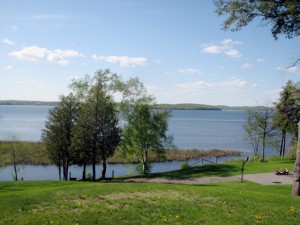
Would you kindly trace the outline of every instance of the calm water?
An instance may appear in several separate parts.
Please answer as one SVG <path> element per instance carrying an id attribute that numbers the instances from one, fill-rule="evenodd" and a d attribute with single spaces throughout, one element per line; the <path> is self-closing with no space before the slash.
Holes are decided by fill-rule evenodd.
<path id="1" fill-rule="evenodd" d="M 244 134 L 243 125 L 245 120 L 246 112 L 242 111 L 220 111 L 176 110 L 172 112 L 172 116 L 169 121 L 169 134 L 174 136 L 174 145 L 181 149 L 211 149 L 215 148 L 220 149 L 230 149 L 239 150 L 245 152 L 252 152 L 251 146 L 244 141 Z M 41 131 L 44 127 L 44 123 L 48 115 L 48 111 L 53 107 L 45 106 L 0 106 L 0 140 L 9 140 L 12 134 L 17 136 L 20 140 L 37 141 L 41 141 Z M 56 167 L 52 166 L 19 166 L 19 172 L 20 176 L 27 180 L 56 180 L 58 177 Z M 133 164 L 128 166 L 120 164 L 116 165 L 109 165 L 107 175 L 111 176 L 113 169 L 116 176 L 135 173 Z M 153 166 L 153 172 L 172 170 L 180 168 L 181 162 L 168 162 L 166 163 L 158 163 Z M 12 180 L 12 167 L 5 167 L 0 170 L 0 180 Z M 82 169 L 73 165 L 71 168 L 72 176 L 81 177 Z M 100 165 L 98 171 L 100 175 Z"/>
<path id="2" fill-rule="evenodd" d="M 215 148 L 222 149 L 231 149 L 247 151 L 252 149 L 244 140 L 244 135 L 243 124 L 247 113 L 243 111 L 217 111 L 195 110 L 176 110 L 172 112 L 172 116 L 169 121 L 169 134 L 173 135 L 174 139 L 174 143 L 178 148 L 185 149 L 191 149 L 195 148 L 202 149 L 211 149 Z M 45 106 L 0 106 L 0 140 L 7 140 L 12 134 L 17 135 L 20 140 L 37 141 L 41 141 L 41 131 L 44 127 L 44 123 L 48 115 L 48 111 L 53 107 Z"/>

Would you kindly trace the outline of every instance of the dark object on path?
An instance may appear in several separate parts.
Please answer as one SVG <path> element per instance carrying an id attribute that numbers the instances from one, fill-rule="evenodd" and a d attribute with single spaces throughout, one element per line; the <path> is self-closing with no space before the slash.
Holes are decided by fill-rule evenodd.
<path id="1" fill-rule="evenodd" d="M 275 174 L 278 175 L 288 175 L 289 174 L 289 170 L 287 169 L 282 170 L 284 169 L 278 169 L 280 170 L 276 170 Z"/>

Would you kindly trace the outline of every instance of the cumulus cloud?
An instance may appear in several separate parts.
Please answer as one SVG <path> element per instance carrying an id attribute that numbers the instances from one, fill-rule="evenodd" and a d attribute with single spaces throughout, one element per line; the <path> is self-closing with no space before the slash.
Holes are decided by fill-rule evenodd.
<path id="1" fill-rule="evenodd" d="M 236 77 L 231 77 L 229 79 L 219 83 L 212 83 L 204 81 L 198 81 L 190 83 L 178 84 L 175 85 L 176 88 L 179 88 L 183 90 L 192 90 L 211 89 L 225 89 L 229 90 L 238 89 L 251 89 L 256 88 L 257 85 L 255 84 L 251 84 L 244 80 Z"/>
<path id="2" fill-rule="evenodd" d="M 252 68 L 252 64 L 248 63 L 244 63 L 246 64 L 241 65 L 241 68 L 245 70 L 250 69 Z"/>
<path id="3" fill-rule="evenodd" d="M 292 66 L 294 67 L 277 67 L 277 71 L 288 73 L 293 73 L 300 74 L 300 68 L 296 66 Z"/>
<path id="4" fill-rule="evenodd" d="M 93 56 L 92 54 L 92 59 L 96 61 L 104 61 L 110 63 L 116 64 L 117 63 L 121 65 L 119 66 L 126 67 L 131 66 L 131 67 L 147 65 L 148 63 L 148 59 L 143 57 L 138 57 L 120 56 L 98 56 L 94 54 Z"/>
<path id="5" fill-rule="evenodd" d="M 225 39 L 219 44 L 205 44 L 202 46 L 202 50 L 204 53 L 213 54 L 224 54 L 232 58 L 239 58 L 243 55 L 234 47 L 237 45 L 241 45 L 242 43 L 243 42 L 235 41 L 234 41 L 230 39 Z"/>
<path id="6" fill-rule="evenodd" d="M 202 73 L 198 70 L 193 68 L 187 68 L 183 69 L 179 69 L 178 72 L 185 74 L 187 74 L 198 75 Z"/>
<path id="7" fill-rule="evenodd" d="M 46 48 L 42 48 L 37 46 L 31 46 L 27 47 L 23 47 L 20 51 L 14 51 L 10 53 L 9 54 L 9 55 L 21 60 L 26 61 L 37 61 L 46 60 L 50 62 L 58 63 L 62 65 L 66 65 L 69 63 L 68 58 L 75 57 L 80 57 L 83 55 L 82 54 L 76 51 L 72 50 L 64 50 L 58 49 L 54 50 L 50 50 Z"/>
<path id="8" fill-rule="evenodd" d="M 1 41 L 4 43 L 10 45 L 15 45 L 15 43 L 9 39 L 7 38 L 5 38 Z"/>

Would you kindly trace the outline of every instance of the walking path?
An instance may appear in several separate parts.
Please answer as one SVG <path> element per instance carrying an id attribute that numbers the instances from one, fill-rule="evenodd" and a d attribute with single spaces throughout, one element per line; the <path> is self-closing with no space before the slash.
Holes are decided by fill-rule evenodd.
<path id="1" fill-rule="evenodd" d="M 124 182 L 149 183 L 159 183 L 182 184 L 186 184 L 197 185 L 215 183 L 226 182 L 237 181 L 241 181 L 241 175 L 235 175 L 237 176 L 223 177 L 219 177 L 215 176 L 211 177 L 195 178 L 182 179 L 174 178 L 136 178 L 124 179 Z M 249 181 L 263 185 L 275 185 L 292 184 L 293 182 L 293 175 L 276 175 L 273 173 L 259 173 L 257 174 L 252 174 L 244 175 L 243 179 L 246 181 Z"/>

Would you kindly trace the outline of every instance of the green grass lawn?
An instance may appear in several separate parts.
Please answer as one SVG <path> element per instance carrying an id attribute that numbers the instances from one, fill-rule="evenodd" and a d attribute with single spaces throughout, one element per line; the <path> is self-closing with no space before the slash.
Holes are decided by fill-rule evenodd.
<path id="1" fill-rule="evenodd" d="M 291 196 L 291 185 L 278 185 L 264 186 L 248 182 L 234 182 L 218 184 L 200 185 L 185 185 L 138 183 L 80 182 L 29 181 L 25 182 L 0 182 L 0 224 L 81 224 L 193 224 L 250 224 L 273 224 L 295 225 L 300 223 L 300 198 Z M 239 163 L 229 163 L 222 166 L 217 164 L 215 170 L 212 164 L 209 168 L 215 172 L 206 172 L 202 169 L 198 174 L 227 176 L 241 173 Z M 273 163 L 246 164 L 246 173 L 261 172 L 271 172 L 280 165 L 284 168 L 288 165 L 291 170 L 291 162 L 278 161 Z"/>
<path id="2" fill-rule="evenodd" d="M 195 166 L 182 170 L 178 170 L 158 173 L 154 173 L 145 175 L 141 175 L 127 176 L 130 177 L 144 177 L 155 178 L 159 177 L 172 178 L 193 178 L 209 176 L 218 176 L 225 177 L 230 176 L 237 175 L 241 174 L 242 162 L 229 162 L 222 164 L 206 164 L 199 166 Z M 278 169 L 282 168 L 283 169 L 287 168 L 288 170 L 292 171 L 294 167 L 294 160 L 272 160 L 274 161 L 263 162 L 255 161 L 247 162 L 244 167 L 244 174 L 252 174 L 259 173 L 274 172 Z"/>

